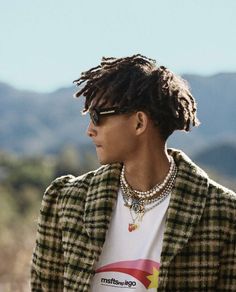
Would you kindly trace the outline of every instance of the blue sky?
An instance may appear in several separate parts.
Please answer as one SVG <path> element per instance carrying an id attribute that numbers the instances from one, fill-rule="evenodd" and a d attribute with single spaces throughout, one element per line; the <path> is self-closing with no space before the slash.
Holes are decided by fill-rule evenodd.
<path id="1" fill-rule="evenodd" d="M 51 91 L 64 86 L 70 86 L 72 81 L 78 77 L 80 72 L 98 64 L 102 56 L 114 56 L 118 57 L 140 53 L 156 59 L 161 64 L 180 74 L 185 73 L 192 73 L 204 75 L 209 75 L 221 72 L 236 72 L 236 0 L 117 0 L 19 0 L 12 0 L 6 1 L 0 0 L 0 81 L 8 83 L 16 87 L 44 92 Z"/>

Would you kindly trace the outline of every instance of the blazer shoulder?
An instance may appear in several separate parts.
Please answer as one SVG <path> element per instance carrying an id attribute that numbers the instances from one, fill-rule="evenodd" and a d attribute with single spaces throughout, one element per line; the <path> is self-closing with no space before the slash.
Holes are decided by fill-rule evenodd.
<path id="1" fill-rule="evenodd" d="M 209 189 L 210 193 L 214 193 L 220 198 L 218 199 L 224 200 L 235 206 L 236 202 L 236 193 L 232 190 L 222 185 L 211 179 L 209 179 Z"/>
<path id="2" fill-rule="evenodd" d="M 77 177 L 74 177 L 70 180 L 69 181 L 71 186 L 75 185 L 77 186 L 83 184 L 90 184 L 91 182 L 91 180 L 95 180 L 112 179 L 113 176 L 116 176 L 120 174 L 120 172 L 122 165 L 119 163 L 115 163 L 111 164 L 103 165 L 102 166 L 95 170 L 93 170 Z"/>
<path id="3" fill-rule="evenodd" d="M 81 198 L 83 201 L 89 189 L 92 188 L 98 188 L 98 186 L 105 185 L 110 181 L 114 181 L 118 176 L 121 168 L 121 164 L 116 163 L 114 164 L 110 164 L 104 165 L 95 170 L 90 171 L 82 175 L 76 177 L 72 175 L 66 175 L 56 178 L 48 187 L 45 192 L 43 197 L 43 201 L 42 206 L 48 208 L 53 205 L 60 207 L 61 206 L 67 204 L 67 202 L 74 198 Z"/>
<path id="4" fill-rule="evenodd" d="M 236 224 L 236 193 L 233 191 L 210 179 L 209 180 L 209 197 L 211 198 L 212 204 L 217 211 L 217 213 L 224 222 L 229 224 L 229 228 L 235 232 Z"/>
<path id="5" fill-rule="evenodd" d="M 77 190 L 81 188 L 86 188 L 90 185 L 92 180 L 102 180 L 109 177 L 110 178 L 114 175 L 115 175 L 120 172 L 121 166 L 121 164 L 117 163 L 113 163 L 115 164 L 110 164 L 104 165 L 95 170 L 93 170 L 76 177 L 70 174 L 62 176 L 57 178 L 50 184 L 45 193 L 48 194 L 54 193 L 55 194 L 61 193 L 62 195 L 65 193 L 69 192 L 73 192 L 73 189 Z"/>
<path id="6" fill-rule="evenodd" d="M 58 177 L 51 182 L 51 183 L 46 190 L 46 191 L 49 190 L 56 190 L 62 188 L 67 185 L 71 183 L 75 177 L 73 175 L 69 174 L 67 175 L 63 175 L 65 176 Z"/>
<path id="7" fill-rule="evenodd" d="M 51 191 L 55 191 L 59 190 L 62 191 L 65 189 L 76 187 L 77 188 L 81 185 L 89 183 L 92 177 L 99 175 L 101 175 L 105 168 L 104 166 L 94 170 L 93 170 L 78 176 L 76 176 L 69 174 L 58 177 L 52 181 L 46 190 L 46 192 Z"/>

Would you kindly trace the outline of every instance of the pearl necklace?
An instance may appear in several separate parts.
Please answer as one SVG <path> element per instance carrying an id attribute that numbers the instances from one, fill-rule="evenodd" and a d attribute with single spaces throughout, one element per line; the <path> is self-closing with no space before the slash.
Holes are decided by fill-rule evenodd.
<path id="1" fill-rule="evenodd" d="M 125 179 L 124 174 L 124 167 L 123 167 L 120 178 L 120 183 L 122 191 L 122 195 L 125 203 L 124 205 L 129 208 L 131 217 L 132 219 L 132 223 L 129 223 L 128 228 L 129 232 L 136 230 L 139 226 L 141 222 L 143 217 L 146 213 L 154 208 L 164 201 L 165 199 L 170 193 L 174 185 L 174 183 L 177 173 L 177 168 L 174 161 L 171 156 L 171 163 L 169 171 L 166 177 L 162 183 L 155 186 L 150 190 L 145 192 L 136 191 L 129 185 Z M 162 190 L 161 194 L 158 193 L 158 189 Z M 132 212 L 136 213 L 136 217 L 133 216 Z M 148 194 L 145 197 L 144 194 Z M 147 205 L 152 205 L 148 207 Z"/>
<path id="2" fill-rule="evenodd" d="M 136 195 L 130 187 L 127 187 L 124 185 L 122 180 L 120 180 L 120 183 L 125 204 L 126 207 L 128 207 L 137 213 L 143 212 L 145 208 L 147 210 L 145 206 L 153 203 L 157 201 L 161 202 L 170 192 L 173 186 L 177 171 L 177 170 L 176 166 L 175 166 L 168 182 L 167 182 L 165 187 L 161 193 L 154 193 L 152 197 L 143 197 L 141 198 Z"/>
<path id="3" fill-rule="evenodd" d="M 123 166 L 120 179 L 121 179 L 126 188 L 131 188 L 134 193 L 140 198 L 147 198 L 151 197 L 158 192 L 159 192 L 164 188 L 166 184 L 169 180 L 174 169 L 175 165 L 175 164 L 174 160 L 172 156 L 170 156 L 170 167 L 167 175 L 161 184 L 157 184 L 151 189 L 147 191 L 140 191 L 132 189 L 129 185 L 125 178 L 125 174 L 124 176 L 125 171 L 125 167 Z"/>

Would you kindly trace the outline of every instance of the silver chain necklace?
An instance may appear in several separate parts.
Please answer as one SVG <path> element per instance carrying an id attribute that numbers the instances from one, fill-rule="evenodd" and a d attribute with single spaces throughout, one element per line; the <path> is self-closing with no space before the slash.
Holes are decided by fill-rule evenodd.
<path id="1" fill-rule="evenodd" d="M 157 185 L 149 191 L 143 192 L 137 191 L 132 188 L 125 179 L 124 174 L 124 167 L 123 167 L 120 178 L 120 184 L 122 192 L 123 199 L 124 201 L 124 205 L 129 208 L 131 217 L 132 219 L 132 223 L 129 223 L 128 230 L 131 232 L 137 229 L 141 222 L 143 217 L 146 213 L 154 208 L 164 201 L 165 199 L 170 193 L 174 185 L 174 183 L 177 173 L 177 168 L 173 159 L 172 158 L 169 172 L 163 182 L 163 183 Z M 158 189 L 163 190 L 159 193 Z M 135 216 L 131 213 L 134 212 Z M 146 196 L 143 196 L 145 192 Z"/>

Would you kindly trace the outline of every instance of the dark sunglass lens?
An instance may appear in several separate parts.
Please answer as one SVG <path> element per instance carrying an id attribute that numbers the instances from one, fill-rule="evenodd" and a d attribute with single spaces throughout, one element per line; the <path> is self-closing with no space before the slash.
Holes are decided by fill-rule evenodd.
<path id="1" fill-rule="evenodd" d="M 94 110 L 93 110 L 91 111 L 90 112 L 90 117 L 94 125 L 97 126 L 99 122 L 99 117 L 98 113 Z"/>

